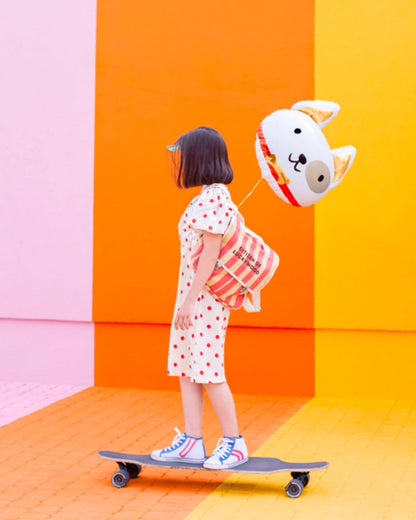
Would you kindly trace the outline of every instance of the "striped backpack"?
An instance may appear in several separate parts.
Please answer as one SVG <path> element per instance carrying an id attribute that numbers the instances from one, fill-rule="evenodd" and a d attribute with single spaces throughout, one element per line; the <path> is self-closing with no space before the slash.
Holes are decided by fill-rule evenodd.
<path id="1" fill-rule="evenodd" d="M 248 312 L 257 312 L 261 311 L 260 302 L 260 291 L 272 278 L 279 264 L 279 257 L 269 246 L 265 244 L 262 238 L 247 228 L 238 216 L 234 214 L 222 239 L 220 253 L 215 267 L 205 286 L 216 300 L 233 309 L 243 308 Z M 191 253 L 193 269 L 196 271 L 203 247 L 202 236 L 195 245 Z M 248 299 L 250 294 L 252 299 Z"/>

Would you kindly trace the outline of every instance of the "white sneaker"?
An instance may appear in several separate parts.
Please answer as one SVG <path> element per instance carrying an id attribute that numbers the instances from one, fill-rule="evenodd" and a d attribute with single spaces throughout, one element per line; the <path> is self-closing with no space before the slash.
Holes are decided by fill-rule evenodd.
<path id="1" fill-rule="evenodd" d="M 234 438 L 228 437 L 220 438 L 213 453 L 204 463 L 204 468 L 211 469 L 228 469 L 240 465 L 248 460 L 248 452 L 243 436 L 235 437 Z"/>
<path id="2" fill-rule="evenodd" d="M 174 428 L 177 434 L 173 440 L 171 446 L 163 449 L 153 451 L 151 454 L 152 459 L 160 461 L 174 462 L 195 463 L 201 463 L 205 461 L 206 457 L 204 443 L 202 438 L 196 438 L 189 436 L 185 433 L 181 434 L 178 428 Z"/>

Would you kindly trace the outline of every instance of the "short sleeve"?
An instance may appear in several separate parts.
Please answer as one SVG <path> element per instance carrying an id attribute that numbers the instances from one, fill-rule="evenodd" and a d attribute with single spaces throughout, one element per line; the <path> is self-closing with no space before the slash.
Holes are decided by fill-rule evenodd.
<path id="1" fill-rule="evenodd" d="M 227 227 L 233 214 L 237 212 L 237 208 L 232 201 L 229 192 L 225 186 L 217 185 L 213 185 L 204 187 L 200 195 L 196 198 L 189 211 L 190 224 L 193 229 L 203 231 L 207 231 L 216 234 L 224 234 Z"/>

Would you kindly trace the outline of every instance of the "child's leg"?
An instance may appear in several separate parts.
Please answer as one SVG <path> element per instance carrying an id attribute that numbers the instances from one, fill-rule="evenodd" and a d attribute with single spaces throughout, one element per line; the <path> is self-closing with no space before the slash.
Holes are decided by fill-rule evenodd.
<path id="1" fill-rule="evenodd" d="M 224 437 L 238 437 L 239 433 L 236 413 L 234 401 L 231 391 L 227 383 L 212 384 L 208 384 L 204 385 L 208 395 L 221 426 Z"/>
<path id="2" fill-rule="evenodd" d="M 180 383 L 183 409 L 185 424 L 185 433 L 190 436 L 197 438 L 201 437 L 202 426 L 203 406 L 204 398 L 202 385 L 197 383 L 192 383 L 188 377 L 180 377 Z"/>
<path id="3" fill-rule="evenodd" d="M 246 444 L 243 437 L 239 435 L 235 406 L 233 397 L 227 383 L 213 384 L 204 385 L 213 406 L 222 428 L 224 436 L 218 441 L 217 446 L 212 455 L 205 460 L 204 467 L 210 469 L 229 469 L 244 463 L 248 460 L 248 452 Z"/>

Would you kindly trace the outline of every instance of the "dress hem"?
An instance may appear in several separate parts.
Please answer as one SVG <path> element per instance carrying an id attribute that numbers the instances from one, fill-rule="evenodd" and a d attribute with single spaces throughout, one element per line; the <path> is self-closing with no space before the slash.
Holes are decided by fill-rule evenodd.
<path id="1" fill-rule="evenodd" d="M 169 377 L 186 377 L 190 378 L 192 382 L 200 384 L 217 384 L 226 383 L 226 379 L 213 381 L 208 378 L 203 380 L 197 380 L 191 376 L 187 374 L 185 374 L 185 376 L 182 375 L 182 373 L 173 373 L 171 372 L 167 374 Z"/>

